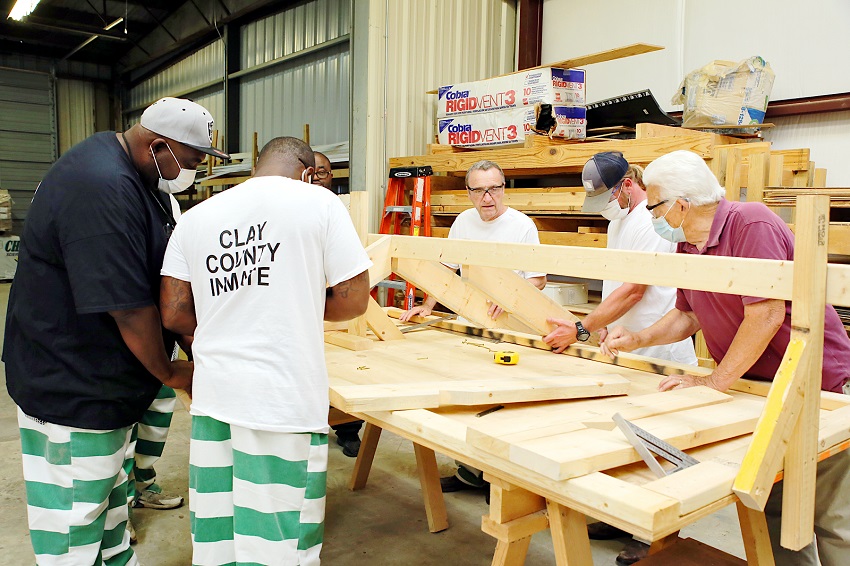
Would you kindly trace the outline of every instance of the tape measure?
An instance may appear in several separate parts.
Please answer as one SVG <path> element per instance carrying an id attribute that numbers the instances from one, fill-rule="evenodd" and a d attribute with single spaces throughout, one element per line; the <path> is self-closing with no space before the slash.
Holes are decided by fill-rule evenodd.
<path id="1" fill-rule="evenodd" d="M 494 354 L 494 362 L 498 364 L 505 365 L 516 365 L 519 360 L 519 355 L 517 352 L 509 351 L 495 351 Z"/>

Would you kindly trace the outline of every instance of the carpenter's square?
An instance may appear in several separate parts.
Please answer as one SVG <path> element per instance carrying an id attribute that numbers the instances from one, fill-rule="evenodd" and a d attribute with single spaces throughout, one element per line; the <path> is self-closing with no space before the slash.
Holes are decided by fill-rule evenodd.
<path id="1" fill-rule="evenodd" d="M 627 420 L 617 412 L 612 418 L 627 439 L 655 474 L 660 478 L 699 463 L 696 459 Z M 668 472 L 664 470 L 656 459 L 654 453 L 676 466 Z"/>

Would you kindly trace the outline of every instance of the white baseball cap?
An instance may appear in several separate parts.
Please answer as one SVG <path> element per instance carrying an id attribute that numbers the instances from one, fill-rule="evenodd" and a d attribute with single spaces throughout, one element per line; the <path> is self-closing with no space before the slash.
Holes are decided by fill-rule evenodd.
<path id="1" fill-rule="evenodd" d="M 214 127 L 214 120 L 210 113 L 202 106 L 190 100 L 170 97 L 165 97 L 149 106 L 141 116 L 141 126 L 157 134 L 174 140 L 189 147 L 210 155 L 224 159 L 230 159 L 230 156 L 212 145 L 212 134 Z"/>

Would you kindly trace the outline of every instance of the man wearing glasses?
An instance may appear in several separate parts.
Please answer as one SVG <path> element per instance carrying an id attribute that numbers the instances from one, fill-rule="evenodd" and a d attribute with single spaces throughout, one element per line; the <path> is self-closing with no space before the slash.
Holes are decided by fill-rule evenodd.
<path id="1" fill-rule="evenodd" d="M 314 152 L 315 164 L 316 167 L 312 176 L 312 183 L 323 187 L 333 192 L 332 185 L 333 176 L 331 164 L 327 156 L 320 152 Z"/>
<path id="2" fill-rule="evenodd" d="M 537 227 L 526 214 L 504 205 L 505 177 L 499 165 L 491 161 L 483 160 L 473 164 L 467 172 L 465 180 L 468 194 L 474 208 L 466 210 L 457 216 L 449 231 L 448 239 L 456 239 L 516 243 L 539 244 Z M 414 315 L 429 316 L 437 300 L 429 296 L 422 304 L 407 311 L 399 318 L 403 321 L 409 321 Z M 539 289 L 543 289 L 546 284 L 546 273 L 517 271 L 517 273 L 527 279 Z M 492 303 L 488 314 L 495 320 L 502 312 L 502 308 Z M 456 271 L 460 265 L 452 264 L 443 264 Z"/>
<path id="3" fill-rule="evenodd" d="M 491 161 L 483 160 L 472 165 L 466 175 L 466 188 L 474 208 L 465 211 L 458 215 L 451 227 L 448 238 L 455 239 L 515 243 L 539 244 L 537 227 L 526 214 L 504 205 L 505 177 L 499 165 Z M 458 462 L 459 468 L 454 476 L 441 478 L 442 491 L 451 492 L 469 489 L 486 489 L 489 485 L 483 480 L 481 471 Z M 415 315 L 429 316 L 437 301 L 429 296 L 422 305 L 414 307 L 403 314 L 399 320 L 408 321 Z M 546 286 L 546 273 L 517 271 L 519 275 L 527 279 L 540 290 Z M 495 320 L 502 312 L 501 307 L 491 303 L 488 313 Z M 460 266 L 453 264 L 444 264 L 450 269 L 457 270 Z"/>
<path id="4" fill-rule="evenodd" d="M 741 376 L 764 380 L 774 379 L 790 339 L 791 327 L 791 303 L 782 300 L 679 289 L 675 308 L 650 327 L 639 331 L 616 327 L 611 330 L 601 349 L 608 354 L 676 341 L 703 329 L 708 348 L 718 365 L 709 376 L 682 375 L 665 377 L 657 387 L 662 391 L 702 385 L 724 392 Z M 687 151 L 676 151 L 655 160 L 646 168 L 645 177 L 652 226 L 661 237 L 678 244 L 677 252 L 686 254 L 754 258 L 793 261 L 794 236 L 782 220 L 761 203 L 731 202 L 723 198 L 725 193 L 706 164 L 697 154 Z M 782 484 L 774 486 L 765 509 L 776 564 L 813 565 L 834 566 L 846 564 L 850 549 L 850 451 L 844 451 L 818 464 L 815 507 L 816 552 L 813 543 L 796 553 L 779 545 Z M 829 304 L 825 311 L 822 386 L 824 391 L 848 392 L 850 341 L 834 308 Z"/>

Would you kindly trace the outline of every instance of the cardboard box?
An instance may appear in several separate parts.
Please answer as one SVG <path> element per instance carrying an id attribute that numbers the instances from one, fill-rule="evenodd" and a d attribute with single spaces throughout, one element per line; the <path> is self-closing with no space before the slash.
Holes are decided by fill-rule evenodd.
<path id="1" fill-rule="evenodd" d="M 760 57 L 756 56 L 737 63 L 726 61 L 715 61 L 687 75 L 680 86 L 672 101 L 673 104 L 683 104 L 683 127 L 712 127 L 726 125 L 757 125 L 763 122 L 775 76 L 769 64 Z"/>
<path id="2" fill-rule="evenodd" d="M 526 134 L 531 132 L 536 122 L 534 107 L 522 107 L 513 109 L 449 117 L 438 120 L 438 143 L 468 148 L 485 147 L 499 147 L 523 144 Z M 556 123 L 552 136 L 568 139 L 584 139 L 586 135 L 586 111 L 585 107 L 553 106 L 553 112 Z"/>
<path id="3" fill-rule="evenodd" d="M 0 189 L 0 232 L 12 231 L 12 200 L 7 190 Z"/>
<path id="4" fill-rule="evenodd" d="M 587 284 L 581 283 L 547 283 L 543 291 L 548 296 L 562 306 L 584 304 L 588 303 L 588 295 Z"/>
<path id="5" fill-rule="evenodd" d="M 533 106 L 539 102 L 571 106 L 581 106 L 585 104 L 585 70 L 545 67 L 543 68 L 523 71 L 495 78 L 444 86 L 438 88 L 438 118 L 464 114 L 469 114 Z"/>

